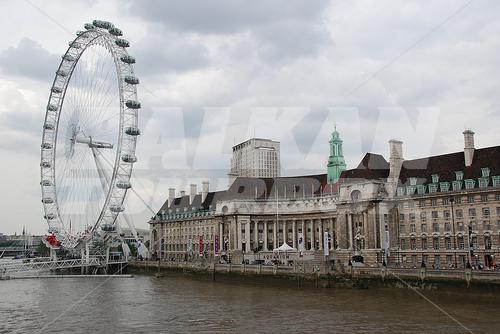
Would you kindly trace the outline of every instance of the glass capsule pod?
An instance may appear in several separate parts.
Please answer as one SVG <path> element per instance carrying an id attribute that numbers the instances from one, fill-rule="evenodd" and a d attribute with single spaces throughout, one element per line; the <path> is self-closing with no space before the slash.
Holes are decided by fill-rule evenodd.
<path id="1" fill-rule="evenodd" d="M 39 183 L 43 186 L 52 186 L 52 181 L 48 180 L 43 180 Z"/>
<path id="2" fill-rule="evenodd" d="M 67 61 L 70 61 L 71 62 L 75 60 L 75 57 L 69 54 L 66 54 L 62 56 L 62 60 L 63 59 Z"/>
<path id="3" fill-rule="evenodd" d="M 49 220 L 53 220 L 55 217 L 55 215 L 53 214 L 48 214 L 44 216 L 44 219 Z"/>
<path id="4" fill-rule="evenodd" d="M 43 198 L 42 201 L 42 203 L 46 204 L 50 204 L 54 203 L 54 200 L 51 198 Z"/>
<path id="5" fill-rule="evenodd" d="M 65 71 L 63 70 L 59 70 L 55 73 L 58 73 L 56 74 L 62 77 L 65 77 L 69 74 Z"/>
<path id="6" fill-rule="evenodd" d="M 140 135 L 140 129 L 137 127 L 126 127 L 125 129 L 125 133 L 128 135 L 135 136 Z"/>
<path id="7" fill-rule="evenodd" d="M 116 45 L 120 46 L 121 47 L 129 47 L 130 45 L 128 41 L 124 39 L 120 38 L 119 38 L 115 40 Z"/>
<path id="8" fill-rule="evenodd" d="M 137 160 L 136 156 L 131 154 L 125 154 L 121 156 L 122 161 L 123 161 L 127 163 L 135 163 Z"/>
<path id="9" fill-rule="evenodd" d="M 88 30 L 94 29 L 94 25 L 90 23 L 86 23 L 84 26 L 85 29 Z"/>
<path id="10" fill-rule="evenodd" d="M 128 55 L 124 55 L 120 57 L 120 60 L 125 63 L 129 64 L 133 64 L 136 63 L 136 59 L 132 56 Z"/>
<path id="11" fill-rule="evenodd" d="M 122 36 L 123 34 L 121 30 L 115 27 L 113 27 L 108 30 L 110 34 L 114 35 L 115 36 Z"/>
<path id="12" fill-rule="evenodd" d="M 56 111 L 58 110 L 58 106 L 57 105 L 49 104 L 47 108 L 49 111 Z"/>
<path id="13" fill-rule="evenodd" d="M 46 168 L 50 168 L 52 166 L 50 162 L 44 161 L 43 160 L 40 164 L 41 167 Z"/>
<path id="14" fill-rule="evenodd" d="M 62 93 L 62 88 L 58 87 L 55 87 L 55 86 L 51 88 L 51 92 L 54 93 L 58 94 Z"/>
<path id="15" fill-rule="evenodd" d="M 126 83 L 134 85 L 139 84 L 139 79 L 137 77 L 133 76 L 125 76 L 124 80 Z"/>
<path id="16" fill-rule="evenodd" d="M 131 188 L 131 183 L 128 181 L 118 181 L 116 184 L 117 187 L 121 189 L 127 189 Z"/>
<path id="17" fill-rule="evenodd" d="M 44 129 L 49 130 L 54 130 L 55 128 L 54 124 L 50 123 L 45 123 L 44 125 Z"/>
<path id="18" fill-rule="evenodd" d="M 93 26 L 100 28 L 107 29 L 113 28 L 115 26 L 112 23 L 108 21 L 95 20 L 92 22 Z"/>
<path id="19" fill-rule="evenodd" d="M 123 212 L 124 211 L 124 207 L 120 205 L 111 205 L 110 207 L 110 211 L 114 212 L 115 213 Z"/>
<path id="20" fill-rule="evenodd" d="M 44 143 L 40 146 L 44 149 L 52 149 L 52 144 L 50 143 Z"/>
<path id="21" fill-rule="evenodd" d="M 125 104 L 126 104 L 127 107 L 133 109 L 137 109 L 141 108 L 141 106 L 140 102 L 132 100 L 127 100 Z"/>

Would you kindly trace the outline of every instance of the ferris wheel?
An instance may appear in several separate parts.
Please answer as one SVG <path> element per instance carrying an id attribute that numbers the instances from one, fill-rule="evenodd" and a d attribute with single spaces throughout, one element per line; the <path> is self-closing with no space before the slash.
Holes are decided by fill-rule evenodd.
<path id="1" fill-rule="evenodd" d="M 135 153 L 137 137 L 140 133 L 138 126 L 138 111 L 141 105 L 137 98 L 136 86 L 140 83 L 133 70 L 136 59 L 126 53 L 130 43 L 122 37 L 122 31 L 109 22 L 96 20 L 85 25 L 85 31 L 78 31 L 76 39 L 69 42 L 69 46 L 58 68 L 51 88 L 44 121 L 41 148 L 41 182 L 42 202 L 49 231 L 64 248 L 74 248 L 85 238 L 95 235 L 101 236 L 116 232 L 119 227 L 117 217 L 124 209 L 124 202 L 127 192 L 131 187 L 130 181 L 133 165 L 137 160 Z"/>

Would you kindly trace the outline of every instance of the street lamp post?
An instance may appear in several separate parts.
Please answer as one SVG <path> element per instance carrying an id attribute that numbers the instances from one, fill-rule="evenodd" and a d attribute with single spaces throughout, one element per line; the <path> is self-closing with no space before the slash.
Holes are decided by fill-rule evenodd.
<path id="1" fill-rule="evenodd" d="M 453 234 L 454 246 L 454 252 L 455 268 L 457 268 L 457 263 L 456 244 L 456 235 L 455 228 L 454 209 L 454 197 L 451 197 L 450 200 L 451 205 L 452 221 Z"/>

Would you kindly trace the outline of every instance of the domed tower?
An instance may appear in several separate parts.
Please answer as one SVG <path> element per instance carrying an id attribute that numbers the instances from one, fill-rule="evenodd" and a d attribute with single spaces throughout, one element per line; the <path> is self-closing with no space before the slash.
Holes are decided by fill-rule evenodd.
<path id="1" fill-rule="evenodd" d="M 342 144 L 343 142 L 340 138 L 339 132 L 337 131 L 336 124 L 333 132 L 329 141 L 330 149 L 330 155 L 328 160 L 327 169 L 327 182 L 330 184 L 336 183 L 339 178 L 342 171 L 346 170 L 346 165 L 343 154 Z"/>

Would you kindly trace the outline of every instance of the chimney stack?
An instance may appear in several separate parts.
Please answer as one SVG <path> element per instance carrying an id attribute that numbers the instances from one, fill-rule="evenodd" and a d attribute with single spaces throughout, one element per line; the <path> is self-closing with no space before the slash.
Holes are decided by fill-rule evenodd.
<path id="1" fill-rule="evenodd" d="M 175 188 L 169 188 L 168 202 L 169 206 L 172 205 L 173 202 L 175 198 Z"/>
<path id="2" fill-rule="evenodd" d="M 186 195 L 186 191 L 182 190 L 181 192 L 180 190 L 180 197 L 184 197 Z"/>
<path id="3" fill-rule="evenodd" d="M 468 129 L 463 132 L 464 138 L 464 156 L 465 166 L 468 167 L 472 165 L 475 147 L 474 149 L 474 133 L 472 130 Z"/>
<path id="4" fill-rule="evenodd" d="M 202 195 L 201 202 L 203 203 L 205 200 L 208 194 L 209 190 L 209 181 L 203 181 L 202 184 Z"/>
<path id="5" fill-rule="evenodd" d="M 389 141 L 390 151 L 390 157 L 389 161 L 390 169 L 389 173 L 388 182 L 390 185 L 390 189 L 387 190 L 390 194 L 394 195 L 396 190 L 402 165 L 404 160 L 403 157 L 403 147 L 402 149 L 403 142 L 398 140 L 393 139 Z"/>
<path id="6" fill-rule="evenodd" d="M 191 184 L 190 186 L 190 190 L 189 203 L 192 204 L 194 200 L 197 190 L 197 188 L 196 184 Z"/>

